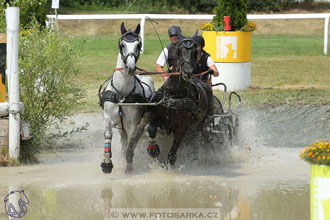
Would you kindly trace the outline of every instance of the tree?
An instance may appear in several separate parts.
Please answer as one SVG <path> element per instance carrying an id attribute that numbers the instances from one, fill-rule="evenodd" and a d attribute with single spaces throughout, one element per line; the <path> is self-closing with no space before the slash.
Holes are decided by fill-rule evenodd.
<path id="1" fill-rule="evenodd" d="M 247 6 L 244 0 L 219 0 L 219 4 L 215 9 L 216 15 L 213 20 L 214 25 L 219 27 L 223 27 L 224 26 L 224 22 L 223 17 L 226 16 L 230 16 L 230 20 L 231 26 L 233 31 L 238 30 L 246 24 L 247 24 Z"/>
<path id="2" fill-rule="evenodd" d="M 6 25 L 5 16 L 5 9 L 8 7 L 20 7 L 20 24 L 23 29 L 25 29 L 31 22 L 34 18 L 43 26 L 45 26 L 46 14 L 46 6 L 47 0 L 7 0 L 0 4 L 0 32 L 5 32 Z"/>

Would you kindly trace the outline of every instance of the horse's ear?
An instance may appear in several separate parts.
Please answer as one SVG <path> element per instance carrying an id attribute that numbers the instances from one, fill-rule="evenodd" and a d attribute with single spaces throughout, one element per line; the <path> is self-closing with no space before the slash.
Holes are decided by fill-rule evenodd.
<path id="1" fill-rule="evenodd" d="M 140 24 L 138 24 L 134 32 L 138 35 L 140 32 Z"/>
<path id="2" fill-rule="evenodd" d="M 124 25 L 124 22 L 122 22 L 121 27 L 121 32 L 123 36 L 127 31 Z"/>
<path id="3" fill-rule="evenodd" d="M 197 37 L 198 35 L 198 29 L 197 29 L 193 37 Z"/>

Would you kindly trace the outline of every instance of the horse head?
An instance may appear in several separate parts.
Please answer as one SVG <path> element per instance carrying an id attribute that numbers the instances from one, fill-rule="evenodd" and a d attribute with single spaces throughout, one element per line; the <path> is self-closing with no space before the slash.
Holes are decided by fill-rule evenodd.
<path id="1" fill-rule="evenodd" d="M 119 39 L 118 44 L 122 60 L 125 65 L 125 69 L 129 70 L 128 71 L 128 74 L 133 75 L 135 74 L 136 66 L 136 64 L 139 58 L 142 44 L 141 39 L 139 36 L 140 29 L 140 25 L 139 23 L 134 31 L 128 30 L 127 31 L 125 27 L 123 22 L 121 25 L 121 29 L 122 37 Z"/>
<path id="2" fill-rule="evenodd" d="M 177 47 L 178 59 L 178 67 L 181 75 L 184 80 L 189 81 L 192 79 L 194 71 L 196 66 L 197 60 L 197 51 L 196 47 L 197 45 L 193 38 L 194 37 L 197 36 L 198 31 L 196 31 L 193 37 L 186 37 L 183 36 L 181 37 Z"/>

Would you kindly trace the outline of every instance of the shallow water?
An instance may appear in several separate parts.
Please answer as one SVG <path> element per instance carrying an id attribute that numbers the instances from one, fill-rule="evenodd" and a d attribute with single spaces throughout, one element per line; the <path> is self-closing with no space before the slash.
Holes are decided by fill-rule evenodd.
<path id="1" fill-rule="evenodd" d="M 146 152 L 147 139 L 141 140 L 135 152 L 133 175 L 124 174 L 125 164 L 120 153 L 118 135 L 115 130 L 113 139 L 114 171 L 109 175 L 103 174 L 99 166 L 102 159 L 103 136 L 101 114 L 83 114 L 68 122 L 63 128 L 70 130 L 74 127 L 78 127 L 88 122 L 90 125 L 87 131 L 75 134 L 61 142 L 56 143 L 57 149 L 53 152 L 45 152 L 40 156 L 41 164 L 11 168 L 0 168 L 0 219 L 8 219 L 3 200 L 11 190 L 23 190 L 29 200 L 26 214 L 22 219 L 130 219 L 121 217 L 114 218 L 111 214 L 114 208 L 129 208 L 131 212 L 145 211 L 144 207 L 152 211 L 160 211 L 164 209 L 173 208 L 184 211 L 214 208 L 220 213 L 217 219 L 248 219 L 273 220 L 309 219 L 309 165 L 298 158 L 300 149 L 316 139 L 326 138 L 329 129 L 330 107 L 295 107 L 281 106 L 276 108 L 262 109 L 244 108 L 240 110 L 240 144 L 229 149 L 225 149 L 214 143 L 213 151 L 208 150 L 209 145 L 197 145 L 197 156 L 192 153 L 190 144 L 186 144 L 179 150 L 176 169 L 168 171 L 155 164 Z M 157 143 L 169 147 L 170 140 L 164 138 Z M 162 154 L 166 156 L 166 151 L 163 146 Z"/>
<path id="2" fill-rule="evenodd" d="M 309 183 L 305 180 L 275 180 L 265 181 L 261 180 L 259 184 L 248 182 L 236 178 L 232 179 L 221 176 L 205 175 L 189 175 L 183 174 L 178 171 L 152 170 L 148 173 L 128 175 L 117 173 L 106 175 L 96 171 L 93 167 L 86 164 L 79 166 L 72 164 L 66 165 L 50 165 L 22 168 L 18 171 L 11 172 L 11 167 L 5 171 L 18 177 L 7 179 L 17 184 L 11 185 L 6 181 L 1 180 L 0 197 L 4 198 L 11 190 L 23 190 L 28 198 L 27 212 L 23 219 L 108 219 L 105 215 L 113 208 L 131 208 L 131 212 L 137 212 L 143 208 L 154 208 L 153 211 L 161 210 L 167 208 L 183 209 L 196 208 L 200 209 L 217 208 L 220 213 L 219 219 L 226 219 L 230 215 L 232 219 L 258 219 L 262 220 L 281 219 L 309 219 Z M 8 219 L 1 203 L 0 214 L 0 219 Z"/>

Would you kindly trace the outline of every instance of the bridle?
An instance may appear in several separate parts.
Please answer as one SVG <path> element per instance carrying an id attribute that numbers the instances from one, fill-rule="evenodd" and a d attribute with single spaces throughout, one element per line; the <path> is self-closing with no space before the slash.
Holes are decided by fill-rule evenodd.
<path id="1" fill-rule="evenodd" d="M 196 46 L 197 45 L 195 41 L 193 39 L 189 38 L 184 38 L 186 39 L 181 40 L 178 45 L 178 49 L 181 45 L 185 48 L 188 49 L 190 49 Z M 193 64 L 194 64 L 190 58 L 191 57 L 182 57 L 182 55 L 180 61 L 178 61 L 179 63 L 178 68 L 179 66 L 181 70 L 181 67 L 185 64 L 187 64 L 193 66 Z M 180 52 L 178 51 L 177 51 L 178 53 Z M 179 53 L 178 56 L 179 58 Z"/>
<path id="2" fill-rule="evenodd" d="M 129 30 L 124 34 L 122 36 L 119 40 L 118 43 L 118 45 L 123 62 L 126 64 L 127 60 L 128 57 L 133 56 L 133 58 L 134 56 L 136 63 L 139 58 L 141 50 L 142 44 L 141 38 L 136 33 Z M 124 56 L 123 51 L 123 42 L 136 42 L 134 41 L 138 41 L 138 44 L 134 52 L 131 52 Z"/>

